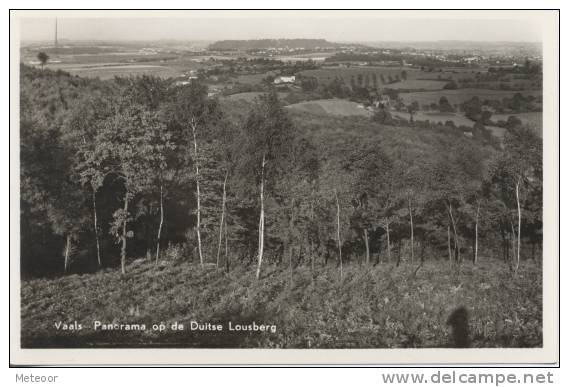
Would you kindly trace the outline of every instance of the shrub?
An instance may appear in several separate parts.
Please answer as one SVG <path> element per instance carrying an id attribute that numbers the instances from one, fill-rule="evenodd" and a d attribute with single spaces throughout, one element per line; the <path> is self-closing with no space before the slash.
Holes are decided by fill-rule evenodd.
<path id="1" fill-rule="evenodd" d="M 183 259 L 185 255 L 187 249 L 185 245 L 186 244 L 175 244 L 169 243 L 168 246 L 164 252 L 162 256 L 164 260 L 171 261 L 178 261 Z"/>
<path id="2" fill-rule="evenodd" d="M 454 90 L 458 88 L 458 86 L 457 84 L 453 79 L 445 84 L 443 88 L 449 90 Z"/>

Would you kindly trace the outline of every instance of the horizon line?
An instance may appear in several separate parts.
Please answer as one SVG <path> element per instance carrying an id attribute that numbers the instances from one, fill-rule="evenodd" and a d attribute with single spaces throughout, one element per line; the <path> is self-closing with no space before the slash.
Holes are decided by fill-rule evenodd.
<path id="1" fill-rule="evenodd" d="M 100 39 L 94 38 L 90 39 L 58 38 L 59 41 L 82 42 L 154 42 L 165 41 L 194 42 L 207 42 L 230 41 L 244 41 L 267 40 L 325 40 L 331 43 L 423 43 L 446 42 L 462 42 L 485 43 L 542 43 L 542 41 L 518 40 L 487 40 L 455 39 L 420 40 L 331 40 L 324 38 L 301 38 L 282 37 L 278 38 L 259 38 L 237 39 L 196 39 L 174 38 L 140 39 Z M 47 38 L 45 39 L 21 39 L 20 42 L 48 42 L 53 40 Z"/>

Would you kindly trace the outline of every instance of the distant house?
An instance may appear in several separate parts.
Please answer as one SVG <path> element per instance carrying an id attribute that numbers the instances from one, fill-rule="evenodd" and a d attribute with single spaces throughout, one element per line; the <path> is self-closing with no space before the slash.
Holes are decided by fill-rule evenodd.
<path id="1" fill-rule="evenodd" d="M 380 97 L 373 102 L 373 106 L 376 108 L 391 108 L 391 100 L 389 96 L 390 95 L 382 94 Z"/>
<path id="2" fill-rule="evenodd" d="M 222 90 L 217 87 L 213 86 L 214 87 L 210 86 L 208 90 L 207 96 L 211 98 L 212 97 L 214 97 L 219 94 Z"/>
<path id="3" fill-rule="evenodd" d="M 281 84 L 294 83 L 295 81 L 295 76 L 279 76 L 274 79 L 274 84 Z"/>
<path id="4" fill-rule="evenodd" d="M 190 82 L 188 81 L 176 81 L 175 84 L 175 86 L 184 86 L 190 84 Z"/>

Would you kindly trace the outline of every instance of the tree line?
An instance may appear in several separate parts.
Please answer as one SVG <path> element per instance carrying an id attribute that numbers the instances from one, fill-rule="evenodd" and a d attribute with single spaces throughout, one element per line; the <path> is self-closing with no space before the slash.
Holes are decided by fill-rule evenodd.
<path id="1" fill-rule="evenodd" d="M 21 249 L 22 275 L 52 275 L 117 267 L 127 274 L 129 260 L 144 257 L 158 264 L 167 259 L 185 259 L 227 270 L 236 265 L 251 265 L 258 279 L 267 262 L 288 265 L 292 274 L 295 266 L 307 264 L 315 271 L 320 264 L 336 263 L 341 277 L 344 264 L 417 263 L 419 268 L 427 258 L 448 260 L 449 264 L 460 264 L 470 252 L 472 262 L 478 262 L 481 240 L 493 255 L 501 256 L 516 272 L 524 246 L 541 246 L 541 139 L 522 125 L 509 129 L 501 150 L 490 153 L 469 139 L 451 133 L 449 128 L 439 128 L 446 143 L 439 153 L 421 156 L 420 148 L 413 157 L 377 138 L 356 142 L 347 137 L 315 136 L 283 106 L 274 92 L 266 93 L 237 117 L 221 100 L 207 97 L 207 87 L 198 81 L 178 87 L 171 81 L 147 76 L 106 81 L 81 79 L 65 73 L 22 66 L 20 109 Z"/>

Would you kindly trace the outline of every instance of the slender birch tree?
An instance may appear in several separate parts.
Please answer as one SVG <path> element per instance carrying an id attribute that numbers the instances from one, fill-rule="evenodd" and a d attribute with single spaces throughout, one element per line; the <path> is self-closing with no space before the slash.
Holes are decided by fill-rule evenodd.
<path id="1" fill-rule="evenodd" d="M 165 110 L 171 125 L 171 129 L 174 133 L 174 142 L 185 144 L 188 165 L 192 165 L 193 173 L 193 179 L 195 186 L 195 198 L 196 202 L 195 211 L 196 221 L 195 228 L 199 261 L 201 266 L 205 264 L 204 249 L 202 243 L 202 225 L 203 221 L 202 212 L 202 202 L 203 186 L 206 182 L 202 180 L 203 176 L 201 166 L 207 156 L 203 154 L 203 144 L 211 138 L 212 128 L 219 122 L 221 115 L 217 100 L 208 98 L 207 93 L 207 86 L 199 82 L 192 82 L 191 84 L 175 88 L 171 97 L 172 101 Z"/>
<path id="2" fill-rule="evenodd" d="M 337 191 L 338 190 L 334 189 L 334 194 L 336 206 L 336 218 L 337 242 L 339 262 L 340 272 L 340 278 L 344 277 L 343 276 L 343 269 L 342 248 L 342 242 L 340 232 L 341 227 L 340 222 L 340 205 L 338 197 Z"/>
<path id="3" fill-rule="evenodd" d="M 292 122 L 282 107 L 275 92 L 272 92 L 259 98 L 249 113 L 242 131 L 241 141 L 238 145 L 240 150 L 238 163 L 241 183 L 246 185 L 245 190 L 251 192 L 252 184 L 258 186 L 259 208 L 258 235 L 256 278 L 260 278 L 261 269 L 263 261 L 265 246 L 265 222 L 266 196 L 271 194 L 276 183 L 290 172 L 291 156 L 293 152 L 296 130 Z"/>
<path id="4" fill-rule="evenodd" d="M 523 195 L 529 196 L 532 190 L 539 190 L 542 185 L 542 140 L 532 129 L 522 126 L 518 126 L 510 129 L 504 139 L 504 151 L 495 161 L 493 165 L 492 180 L 494 191 L 498 197 L 511 212 L 512 246 L 514 257 L 513 269 L 516 274 L 520 265 L 520 253 L 521 249 L 523 213 L 525 205 Z"/>

